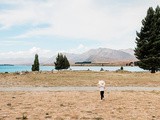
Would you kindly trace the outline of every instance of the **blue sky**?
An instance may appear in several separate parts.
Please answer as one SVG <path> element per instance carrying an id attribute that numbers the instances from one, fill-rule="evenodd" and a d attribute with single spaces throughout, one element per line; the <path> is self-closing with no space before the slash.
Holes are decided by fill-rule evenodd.
<path id="1" fill-rule="evenodd" d="M 0 0 L 0 58 L 17 57 L 34 57 L 34 54 L 37 53 L 42 57 L 51 57 L 59 52 L 81 53 L 86 51 L 90 49 L 102 47 L 107 48 L 116 49 L 120 49 L 135 48 L 135 43 L 136 31 L 140 31 L 141 23 L 142 19 L 146 16 L 146 12 L 149 7 L 155 7 L 160 4 L 160 0 Z"/>

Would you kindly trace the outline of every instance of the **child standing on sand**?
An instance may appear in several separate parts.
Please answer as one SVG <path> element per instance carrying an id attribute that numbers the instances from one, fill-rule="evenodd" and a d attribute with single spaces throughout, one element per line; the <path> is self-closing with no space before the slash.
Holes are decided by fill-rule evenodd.
<path id="1" fill-rule="evenodd" d="M 100 96 L 102 101 L 104 98 L 105 85 L 105 82 L 102 80 L 101 79 L 98 83 L 100 91 Z"/>

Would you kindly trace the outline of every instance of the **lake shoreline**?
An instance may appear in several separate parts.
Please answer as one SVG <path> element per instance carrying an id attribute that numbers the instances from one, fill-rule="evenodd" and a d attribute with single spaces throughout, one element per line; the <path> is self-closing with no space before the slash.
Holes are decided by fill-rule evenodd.
<path id="1" fill-rule="evenodd" d="M 121 69 L 121 66 L 71 66 L 68 70 L 70 71 L 71 70 L 75 71 L 74 70 L 80 71 L 84 70 L 87 71 L 85 70 L 96 71 L 116 71 Z M 15 65 L 13 66 L 0 66 L 0 73 L 6 73 L 21 72 L 26 71 L 31 72 L 31 66 L 27 65 Z M 123 70 L 125 71 L 136 72 L 140 72 L 143 71 L 141 72 L 145 71 L 144 72 L 147 70 L 144 70 L 136 66 L 133 67 L 129 66 L 123 66 Z M 40 71 L 57 71 L 54 66 L 40 66 Z"/>

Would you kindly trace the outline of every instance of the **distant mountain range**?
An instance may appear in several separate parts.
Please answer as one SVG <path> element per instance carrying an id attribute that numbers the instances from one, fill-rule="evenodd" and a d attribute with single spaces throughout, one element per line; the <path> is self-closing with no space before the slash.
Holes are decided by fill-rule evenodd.
<path id="1" fill-rule="evenodd" d="M 109 63 L 113 62 L 111 63 L 122 62 L 129 62 L 133 61 L 132 62 L 137 60 L 135 56 L 134 55 L 134 51 L 133 49 L 129 49 L 117 50 L 105 48 L 100 48 L 96 49 L 92 49 L 88 51 L 81 54 L 66 53 L 62 53 L 67 56 L 68 59 L 72 64 L 76 62 L 91 61 L 93 63 Z M 56 58 L 56 56 L 51 57 L 53 58 L 47 59 L 49 60 L 43 63 L 45 64 L 53 64 L 53 60 L 57 59 Z"/>
<path id="2" fill-rule="evenodd" d="M 92 49 L 86 52 L 80 54 L 66 53 L 61 53 L 65 55 L 66 55 L 70 63 L 73 64 L 76 62 L 91 61 L 93 63 L 109 63 L 124 62 L 128 62 L 135 61 L 137 60 L 135 56 L 134 55 L 134 50 L 132 49 L 127 49 L 117 50 L 105 48 L 99 48 L 97 49 Z M 33 64 L 33 58 L 15 58 L 17 59 L 8 58 L 10 59 L 6 59 L 0 60 L 0 62 L 2 65 L 5 61 L 5 64 L 26 64 L 30 65 Z M 57 55 L 54 56 L 50 58 L 39 58 L 40 63 L 43 64 L 54 64 L 55 58 L 56 60 Z"/>

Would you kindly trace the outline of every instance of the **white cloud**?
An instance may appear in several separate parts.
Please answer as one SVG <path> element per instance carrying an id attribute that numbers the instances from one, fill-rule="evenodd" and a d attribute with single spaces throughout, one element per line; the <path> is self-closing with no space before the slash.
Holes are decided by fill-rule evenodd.
<path id="1" fill-rule="evenodd" d="M 48 20 L 49 16 L 45 14 L 47 14 L 47 10 L 49 10 L 48 5 L 49 7 L 48 2 L 38 2 L 34 0 L 13 0 L 15 1 L 7 0 L 1 0 L 0 3 L 4 3 L 13 5 L 14 6 L 13 9 L 2 10 L 0 13 L 0 18 L 1 24 L 2 24 L 4 28 L 8 28 L 14 26 L 14 25 L 18 25 L 28 23 L 32 24 L 32 25 L 40 23 L 44 23 L 46 20 L 48 23 L 49 19 Z"/>
<path id="2" fill-rule="evenodd" d="M 60 52 L 70 53 L 74 53 L 76 54 L 85 52 L 90 49 L 92 48 L 87 48 L 89 47 L 82 45 L 84 44 L 80 44 L 80 45 L 75 48 L 74 48 L 67 50 L 60 51 L 54 52 L 50 50 L 44 49 L 37 47 L 32 47 L 31 49 L 23 51 L 22 50 L 20 51 L 12 51 L 4 52 L 0 52 L 0 57 L 1 59 L 4 58 L 2 59 L 7 58 L 33 58 L 36 53 L 37 55 L 38 53 L 39 57 L 44 57 L 49 58 L 55 55 Z"/>
<path id="3" fill-rule="evenodd" d="M 90 48 L 82 44 L 81 43 L 78 47 L 67 50 L 66 52 L 69 53 L 81 54 L 81 53 L 85 52 L 90 49 Z"/>
<path id="4" fill-rule="evenodd" d="M 23 38 L 42 35 L 55 35 L 75 39 L 84 39 L 104 41 L 119 41 L 122 43 L 125 41 L 130 41 L 132 44 L 135 38 L 135 31 L 140 29 L 141 24 L 141 20 L 145 17 L 147 9 L 151 6 L 155 7 L 159 2 L 158 0 L 150 1 L 141 0 L 141 1 L 136 0 L 136 3 L 135 0 L 133 5 L 128 3 L 132 3 L 132 0 L 126 2 L 129 4 L 124 3 L 123 5 L 123 0 L 121 4 L 116 4 L 115 0 L 113 3 L 106 0 L 108 2 L 104 2 L 104 0 L 43 0 L 39 1 L 33 0 L 13 0 L 15 1 L 7 0 L 1 0 L 0 2 L 10 3 L 16 7 L 10 10 L 5 10 L 0 12 L 0 24 L 2 24 L 3 28 L 9 28 L 15 25 L 24 24 L 31 24 L 33 25 L 42 23 L 46 23 L 50 24 L 50 27 L 41 29 L 33 29 L 23 34 L 17 36 L 12 38 Z"/>
<path id="5" fill-rule="evenodd" d="M 19 46 L 20 45 L 28 45 L 29 46 L 33 44 L 26 41 L 19 40 L 17 39 L 18 40 L 6 39 L 1 39 L 0 42 L 1 40 L 0 45 L 0 47 L 6 47 L 7 49 L 13 47 L 15 45 Z"/>
<path id="6" fill-rule="evenodd" d="M 7 58 L 30 58 L 34 57 L 35 54 L 37 54 L 41 57 L 52 57 L 53 55 L 52 51 L 50 50 L 43 49 L 35 47 L 34 47 L 30 49 L 25 51 L 19 51 L 13 52 L 15 51 L 4 52 L 0 52 L 0 58 L 4 58 L 2 59 Z"/>

